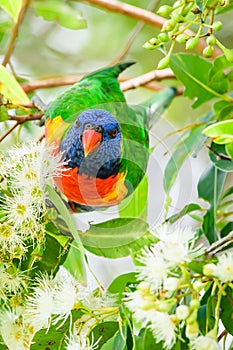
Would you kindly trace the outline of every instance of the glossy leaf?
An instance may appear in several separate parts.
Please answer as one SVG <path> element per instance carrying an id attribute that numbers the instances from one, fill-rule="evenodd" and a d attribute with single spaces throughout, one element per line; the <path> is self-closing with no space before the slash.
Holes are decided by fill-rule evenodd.
<path id="1" fill-rule="evenodd" d="M 226 120 L 211 125 L 206 128 L 203 130 L 203 134 L 213 139 L 214 142 L 220 144 L 225 144 L 231 142 L 233 142 L 233 120 Z"/>
<path id="2" fill-rule="evenodd" d="M 43 329 L 36 333 L 36 334 L 33 339 L 33 343 L 30 348 L 32 350 L 46 349 L 53 350 L 64 350 L 67 348 L 66 344 L 65 335 L 69 336 L 69 332 L 71 328 L 71 320 L 69 317 L 67 320 L 62 326 L 58 327 L 57 325 L 53 325 L 48 329 Z M 72 311 L 72 322 L 74 322 L 83 314 L 79 311 L 74 310 L 76 311 Z"/>
<path id="3" fill-rule="evenodd" d="M 58 212 L 60 217 L 65 223 L 69 231 L 69 232 L 76 241 L 76 244 L 78 248 L 76 251 L 76 258 L 79 262 L 79 266 L 80 278 L 84 280 L 85 280 L 84 258 L 84 250 L 74 222 L 67 208 L 62 200 L 55 190 L 50 186 L 46 185 L 45 190 L 49 199 L 53 204 Z"/>
<path id="4" fill-rule="evenodd" d="M 14 22 L 17 22 L 18 17 L 20 10 L 22 6 L 22 0 L 0 0 L 0 7 L 1 7 L 13 18 Z"/>
<path id="5" fill-rule="evenodd" d="M 156 343 L 156 341 L 152 334 L 151 330 L 148 328 L 147 328 L 144 333 L 143 338 L 143 350 L 151 349 L 158 350 L 162 350 L 163 348 L 163 342 Z"/>
<path id="6" fill-rule="evenodd" d="M 212 67 L 211 62 L 201 57 L 190 54 L 175 54 L 171 56 L 170 66 L 176 76 L 185 86 L 185 90 L 184 95 L 192 99 L 196 99 L 195 103 L 193 104 L 193 108 L 196 108 L 215 97 L 221 97 L 220 94 L 226 91 L 226 80 L 220 79 L 218 77 L 212 80 L 212 86 L 209 82 L 209 72 Z"/>
<path id="7" fill-rule="evenodd" d="M 95 349 L 102 349 L 102 347 L 108 340 L 112 338 L 119 329 L 119 323 L 117 322 L 111 321 L 113 322 L 108 321 L 110 322 L 104 322 L 98 323 L 98 325 L 94 327 L 90 333 L 90 339 L 93 339 L 93 343 L 97 343 Z"/>
<path id="8" fill-rule="evenodd" d="M 229 157 L 233 160 L 233 142 L 229 143 L 226 145 L 226 151 Z"/>
<path id="9" fill-rule="evenodd" d="M 147 199 L 148 195 L 148 181 L 146 176 L 145 175 L 142 181 L 141 181 L 139 185 L 136 189 L 133 194 L 119 204 L 119 213 L 120 217 L 133 217 L 137 218 L 146 219 L 147 215 L 147 207 L 148 203 Z"/>
<path id="10" fill-rule="evenodd" d="M 29 99 L 19 84 L 14 77 L 4 66 L 0 65 L 0 93 L 7 99 L 14 104 L 26 104 L 30 102 Z"/>
<path id="11" fill-rule="evenodd" d="M 175 146 L 176 148 L 169 160 L 166 166 L 164 173 L 164 178 L 163 180 L 165 192 L 168 194 L 176 179 L 180 169 L 185 160 L 191 152 L 203 138 L 202 131 L 205 127 L 203 125 L 192 128 L 189 133 L 185 132 Z"/>
<path id="12" fill-rule="evenodd" d="M 2 122 L 8 120 L 9 118 L 8 114 L 7 109 L 4 105 L 0 105 L 0 122 Z"/>
<path id="13" fill-rule="evenodd" d="M 193 203 L 189 203 L 191 204 L 186 205 L 182 210 L 175 214 L 169 217 L 166 221 L 166 222 L 173 223 L 175 222 L 184 216 L 194 211 L 200 210 L 202 209 L 200 205 Z"/>
<path id="14" fill-rule="evenodd" d="M 218 239 L 218 235 L 216 229 L 216 213 L 219 201 L 222 191 L 226 176 L 226 173 L 219 170 L 214 165 L 210 165 L 205 171 L 202 175 L 199 181 L 198 186 L 198 195 L 202 198 L 210 203 L 210 206 L 203 220 L 203 224 L 202 229 L 210 243 L 214 242 Z"/>
<path id="15" fill-rule="evenodd" d="M 71 29 L 75 30 L 79 29 L 83 29 L 87 27 L 86 21 L 81 17 L 81 13 L 74 7 L 68 3 L 57 0 L 49 0 L 45 1 L 35 1 L 33 5 L 38 16 L 42 16 L 46 20 L 51 21 L 55 21 L 62 26 Z"/>
<path id="16" fill-rule="evenodd" d="M 226 146 L 213 143 L 212 142 L 209 153 L 211 161 L 212 161 L 217 168 L 225 172 L 233 172 L 233 162 L 228 155 L 226 151 Z"/>
<path id="17" fill-rule="evenodd" d="M 233 335 L 233 321 L 232 323 L 233 317 L 233 291 L 231 287 L 227 287 L 221 301 L 221 313 L 220 317 L 224 326 L 228 332 L 232 335 Z"/>
<path id="18" fill-rule="evenodd" d="M 127 285 L 135 284 L 137 281 L 136 276 L 136 272 L 129 272 L 131 273 L 126 273 L 116 277 L 111 283 L 108 288 L 109 293 L 118 294 L 118 299 L 121 300 L 124 295 L 124 292 Z"/>
<path id="19" fill-rule="evenodd" d="M 152 234 L 148 232 L 148 224 L 144 221 L 140 219 L 132 218 L 117 218 L 98 224 L 94 225 L 90 225 L 90 229 L 84 233 L 80 232 L 80 237 L 85 248 L 91 252 L 97 255 L 106 257 L 111 258 L 117 258 L 127 256 L 136 251 L 140 249 L 144 246 L 156 241 L 156 239 Z"/>

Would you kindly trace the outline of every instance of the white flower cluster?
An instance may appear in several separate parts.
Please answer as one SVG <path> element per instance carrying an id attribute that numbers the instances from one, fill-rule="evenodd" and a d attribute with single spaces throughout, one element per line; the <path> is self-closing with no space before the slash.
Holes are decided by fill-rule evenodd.
<path id="1" fill-rule="evenodd" d="M 26 297 L 24 306 L 18 306 L 11 311 L 7 309 L 0 313 L 0 333 L 5 343 L 10 350 L 21 349 L 23 350 L 30 349 L 30 342 L 37 331 L 44 328 L 48 328 L 53 324 L 57 324 L 59 328 L 71 315 L 71 311 L 82 306 L 87 297 L 91 293 L 88 289 L 76 281 L 64 268 L 61 267 L 55 278 L 50 277 L 46 275 L 39 276 L 35 278 L 35 285 L 30 294 Z"/>
<path id="2" fill-rule="evenodd" d="M 200 305 L 197 290 L 193 287 L 190 293 L 190 300 L 187 306 L 185 303 L 181 293 L 190 286 L 190 275 L 188 264 L 194 259 L 200 258 L 203 254 L 204 250 L 202 245 L 196 245 L 197 238 L 195 233 L 190 227 L 180 228 L 165 224 L 155 229 L 154 233 L 159 240 L 158 244 L 154 244 L 149 248 L 145 248 L 138 259 L 141 264 L 137 267 L 138 273 L 138 279 L 139 283 L 136 290 L 126 296 L 126 304 L 133 314 L 135 319 L 144 327 L 151 329 L 153 335 L 156 343 L 163 341 L 163 349 L 171 349 L 175 344 L 177 339 L 181 337 L 181 331 L 185 326 L 185 334 L 190 342 L 190 348 L 198 350 L 204 350 L 201 344 L 205 343 L 205 349 L 218 349 L 216 337 L 200 336 L 199 326 L 197 320 L 197 312 Z"/>
<path id="3" fill-rule="evenodd" d="M 29 238 L 33 242 L 38 239 L 43 239 L 44 234 L 43 217 L 45 213 L 45 193 L 44 186 L 51 180 L 53 176 L 60 176 L 62 163 L 61 154 L 53 155 L 52 150 L 38 143 L 32 143 L 26 146 L 14 147 L 8 150 L 8 154 L 0 159 L 0 169 L 1 179 L 0 188 L 1 192 L 0 241 L 1 250 L 0 251 L 0 260 L 7 261 L 17 258 L 22 258 L 26 248 L 24 242 Z"/>
<path id="4" fill-rule="evenodd" d="M 223 283 L 232 282 L 233 280 L 233 253 L 232 251 L 225 254 L 223 254 L 218 257 L 218 261 L 217 264 L 211 263 L 204 265 L 203 269 L 203 273 L 207 276 L 211 276 L 215 277 L 221 281 Z"/>

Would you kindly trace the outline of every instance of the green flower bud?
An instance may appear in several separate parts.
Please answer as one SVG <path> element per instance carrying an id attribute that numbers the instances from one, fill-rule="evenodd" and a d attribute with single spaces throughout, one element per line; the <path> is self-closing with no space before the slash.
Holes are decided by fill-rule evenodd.
<path id="1" fill-rule="evenodd" d="M 160 70 L 164 69 L 168 67 L 170 61 L 170 57 L 168 56 L 165 57 L 159 61 L 158 66 L 157 64 L 157 69 Z"/>
<path id="2" fill-rule="evenodd" d="M 207 37 L 206 41 L 207 45 L 212 46 L 216 44 L 216 38 L 212 33 L 211 35 Z"/>
<path id="3" fill-rule="evenodd" d="M 188 306 L 186 305 L 179 305 L 176 309 L 176 315 L 179 321 L 180 320 L 185 320 L 189 315 L 190 311 Z"/>
<path id="4" fill-rule="evenodd" d="M 183 22 L 184 20 L 183 16 L 180 14 L 175 12 L 171 14 L 171 18 L 177 23 Z"/>
<path id="5" fill-rule="evenodd" d="M 176 38 L 175 40 L 179 43 L 186 43 L 187 39 L 188 41 L 189 35 L 185 34 L 187 33 L 181 33 L 183 34 L 179 34 Z"/>
<path id="6" fill-rule="evenodd" d="M 169 41 L 169 37 L 167 33 L 165 32 L 161 33 L 158 35 L 159 42 L 160 41 L 161 42 L 165 42 Z"/>
<path id="7" fill-rule="evenodd" d="M 186 48 L 187 50 L 195 48 L 198 44 L 199 40 L 199 37 L 194 37 L 189 39 L 188 39 L 186 43 Z"/>
<path id="8" fill-rule="evenodd" d="M 213 46 L 208 45 L 208 46 L 204 48 L 203 52 L 203 56 L 207 58 L 210 57 L 212 57 L 214 52 Z"/>
<path id="9" fill-rule="evenodd" d="M 152 38 L 146 42 L 143 46 L 143 48 L 151 50 L 155 49 L 160 43 L 160 41 L 156 38 L 154 37 Z"/>
<path id="10" fill-rule="evenodd" d="M 227 60 L 232 63 L 233 63 L 233 50 L 232 49 L 228 49 L 226 48 L 222 51 L 224 51 L 224 55 L 225 55 Z"/>
<path id="11" fill-rule="evenodd" d="M 221 21 L 215 21 L 212 26 L 213 30 L 216 31 L 220 31 L 221 30 L 223 25 Z"/>
<path id="12" fill-rule="evenodd" d="M 173 30 L 176 25 L 176 22 L 172 19 L 170 20 L 169 20 L 165 22 L 164 23 L 161 30 L 163 32 L 169 32 Z"/>
<path id="13" fill-rule="evenodd" d="M 197 311 L 198 311 L 197 309 L 193 309 L 193 310 L 186 320 L 186 324 L 191 324 L 195 322 L 196 322 L 197 318 Z"/>
<path id="14" fill-rule="evenodd" d="M 203 274 L 207 276 L 213 276 L 215 273 L 216 269 L 216 265 L 212 263 L 211 263 L 204 265 L 203 270 Z"/>
<path id="15" fill-rule="evenodd" d="M 185 333 L 187 338 L 190 339 L 194 339 L 198 336 L 199 332 L 199 327 L 197 322 L 195 322 L 191 324 L 187 324 L 186 328 L 186 332 Z"/>
<path id="16" fill-rule="evenodd" d="M 200 301 L 198 299 L 194 299 L 190 301 L 190 308 L 193 309 L 198 309 L 200 306 Z"/>
<path id="17" fill-rule="evenodd" d="M 170 6 L 166 5 L 162 5 L 158 10 L 157 13 L 162 16 L 165 17 L 169 15 L 173 10 L 174 9 Z"/>

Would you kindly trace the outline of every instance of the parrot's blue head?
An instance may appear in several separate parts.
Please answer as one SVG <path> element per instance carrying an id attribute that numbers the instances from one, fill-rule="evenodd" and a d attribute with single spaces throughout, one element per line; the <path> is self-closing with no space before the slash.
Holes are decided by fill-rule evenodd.
<path id="1" fill-rule="evenodd" d="M 60 148 L 68 162 L 68 167 L 76 167 L 79 169 L 79 173 L 84 173 L 90 176 L 105 178 L 117 174 L 120 165 L 121 149 L 121 137 L 120 126 L 115 117 L 105 110 L 97 109 L 90 109 L 81 113 L 61 143 Z"/>

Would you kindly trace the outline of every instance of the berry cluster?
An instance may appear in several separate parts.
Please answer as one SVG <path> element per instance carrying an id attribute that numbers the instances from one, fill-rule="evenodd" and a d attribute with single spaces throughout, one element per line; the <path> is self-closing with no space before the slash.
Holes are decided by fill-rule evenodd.
<path id="1" fill-rule="evenodd" d="M 233 50 L 226 48 L 216 37 L 214 33 L 221 30 L 223 25 L 221 21 L 215 19 L 215 15 L 221 7 L 225 7 L 229 5 L 227 0 L 210 0 L 205 2 L 185 0 L 177 0 L 173 6 L 163 5 L 158 9 L 157 13 L 167 19 L 164 23 L 160 32 L 157 36 L 152 38 L 143 45 L 144 48 L 152 50 L 156 48 L 160 48 L 164 49 L 164 45 L 169 42 L 171 43 L 170 47 L 166 55 L 158 64 L 158 69 L 163 69 L 167 67 L 176 42 L 178 43 L 185 44 L 186 50 L 194 49 L 198 44 L 200 39 L 206 39 L 206 46 L 203 50 L 202 53 L 204 57 L 209 58 L 213 56 L 214 52 L 214 45 L 218 46 L 226 57 L 228 61 L 233 62 Z"/>

